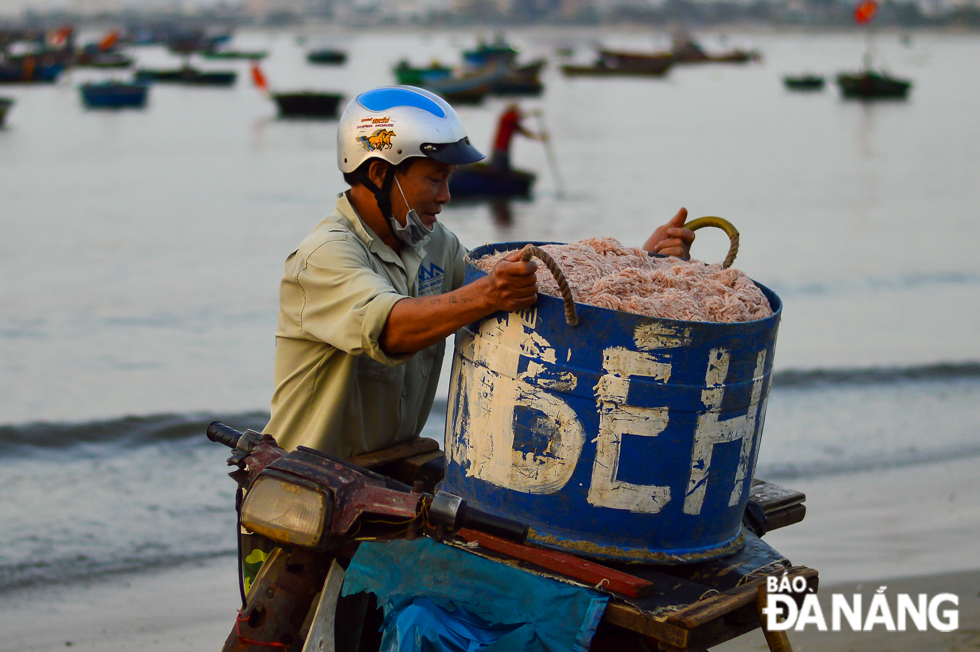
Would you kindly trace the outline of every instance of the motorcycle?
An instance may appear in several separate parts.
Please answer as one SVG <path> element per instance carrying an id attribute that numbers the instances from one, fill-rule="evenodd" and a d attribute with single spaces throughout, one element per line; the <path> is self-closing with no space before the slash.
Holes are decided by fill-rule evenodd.
<path id="1" fill-rule="evenodd" d="M 767 530 L 799 522 L 805 513 L 802 494 L 757 480 L 742 525 L 754 534 L 744 550 L 725 559 L 670 569 L 659 567 L 624 571 L 568 554 L 525 545 L 529 525 L 477 510 L 462 498 L 438 489 L 444 462 L 436 441 L 421 439 L 361 458 L 365 466 L 304 447 L 286 453 L 272 436 L 249 430 L 243 433 L 215 421 L 207 428 L 208 439 L 233 449 L 228 464 L 237 468 L 230 475 L 237 483 L 239 582 L 242 605 L 222 652 L 266 652 L 270 647 L 292 652 L 376 652 L 380 647 L 383 616 L 371 594 L 341 597 L 345 571 L 361 542 L 428 537 L 440 541 L 451 539 L 618 596 L 626 602 L 610 602 L 591 649 L 595 650 L 708 649 L 697 642 L 710 640 L 713 645 L 761 626 L 756 607 L 766 604 L 760 588 L 758 605 L 755 592 L 767 575 L 801 576 L 809 591 L 816 591 L 817 573 L 811 569 L 793 566 L 758 538 Z M 688 603 L 663 624 L 650 618 L 648 608 L 659 600 L 673 609 Z M 782 632 L 765 632 L 772 649 L 790 649 Z M 253 580 L 244 569 L 251 564 L 257 571 Z M 669 641 L 688 641 L 693 647 L 675 645 Z"/>
<path id="2" fill-rule="evenodd" d="M 207 429 L 207 437 L 234 450 L 227 463 L 238 468 L 229 474 L 239 485 L 236 501 L 239 529 L 239 561 L 246 560 L 254 550 L 265 548 L 259 573 L 246 585 L 244 571 L 238 574 L 243 607 L 223 648 L 226 652 L 264 649 L 270 646 L 286 650 L 321 651 L 371 649 L 362 645 L 362 630 L 368 640 L 375 633 L 345 618 L 346 629 L 338 646 L 335 623 L 338 608 L 347 608 L 355 619 L 364 612 L 364 604 L 345 604 L 340 598 L 345 563 L 351 559 L 359 542 L 425 536 L 442 539 L 462 531 L 477 532 L 521 544 L 526 538 L 529 526 L 474 509 L 458 496 L 434 489 L 434 476 L 413 478 L 412 486 L 319 451 L 303 447 L 289 453 L 279 447 L 273 437 L 250 430 L 242 433 L 215 421 Z"/>

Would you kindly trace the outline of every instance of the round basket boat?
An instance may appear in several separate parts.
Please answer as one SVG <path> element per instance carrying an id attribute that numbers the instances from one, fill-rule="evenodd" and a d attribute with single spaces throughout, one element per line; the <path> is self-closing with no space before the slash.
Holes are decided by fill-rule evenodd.
<path id="1" fill-rule="evenodd" d="M 447 472 L 442 488 L 489 512 L 530 523 L 532 543 L 601 559 L 650 563 L 690 563 L 735 553 L 745 543 L 741 523 L 760 446 L 781 305 L 775 293 L 759 285 L 774 310 L 771 318 L 745 323 L 709 323 L 661 319 L 577 304 L 578 325 L 568 325 L 563 300 L 540 294 L 533 308 L 518 313 L 497 312 L 460 330 L 456 335 L 446 430 Z M 472 262 L 486 255 L 539 243 L 514 242 L 486 245 L 471 251 L 466 263 L 466 283 L 484 275 Z"/>

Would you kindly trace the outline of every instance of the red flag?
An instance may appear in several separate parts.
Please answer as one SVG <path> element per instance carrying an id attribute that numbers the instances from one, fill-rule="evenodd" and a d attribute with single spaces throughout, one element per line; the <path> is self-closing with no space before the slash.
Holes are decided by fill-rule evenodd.
<path id="1" fill-rule="evenodd" d="M 854 15 L 855 19 L 859 24 L 863 24 L 869 22 L 876 14 L 878 7 L 878 2 L 875 0 L 866 0 L 855 7 Z"/>
<path id="2" fill-rule="evenodd" d="M 255 87 L 264 92 L 268 92 L 269 90 L 268 84 L 263 73 L 259 67 L 258 63 L 253 62 L 251 69 L 252 77 Z"/>
<path id="3" fill-rule="evenodd" d="M 110 31 L 99 44 L 99 50 L 103 51 L 107 51 L 111 49 L 117 41 L 119 37 L 119 31 Z"/>
<path id="4" fill-rule="evenodd" d="M 65 26 L 56 31 L 48 32 L 46 39 L 48 46 L 55 48 L 60 48 L 65 45 L 66 41 L 73 31 L 73 27 L 69 26 Z"/>

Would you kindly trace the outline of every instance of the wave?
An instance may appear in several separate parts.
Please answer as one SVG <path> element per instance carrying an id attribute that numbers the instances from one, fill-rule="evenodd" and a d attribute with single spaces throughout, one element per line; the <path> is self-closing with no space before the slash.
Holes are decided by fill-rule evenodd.
<path id="1" fill-rule="evenodd" d="M 947 286 L 971 286 L 980 285 L 980 274 L 957 272 L 934 272 L 887 278 L 870 278 L 845 282 L 813 283 L 803 283 L 795 285 L 768 284 L 780 297 L 833 295 L 837 297 L 869 292 L 916 290 Z"/>
<path id="2" fill-rule="evenodd" d="M 209 561 L 213 559 L 237 555 L 237 548 L 231 547 L 225 549 L 193 552 L 182 554 L 163 554 L 156 556 L 138 556 L 93 560 L 81 556 L 15 565 L 0 566 L 0 591 L 6 591 L 47 586 L 100 581 L 109 576 L 143 572 Z"/>
<path id="3" fill-rule="evenodd" d="M 269 412 L 255 411 L 235 414 L 204 413 L 131 416 L 115 419 L 76 423 L 60 423 L 36 422 L 19 425 L 0 426 L 0 454 L 13 454 L 39 450 L 64 450 L 85 445 L 115 445 L 125 447 L 132 447 L 163 442 L 199 438 L 204 442 L 207 426 L 213 421 L 220 421 L 240 431 L 250 429 L 261 431 L 269 421 Z M 432 409 L 432 415 L 444 415 L 446 411 L 446 399 L 436 399 Z"/>
<path id="4" fill-rule="evenodd" d="M 936 363 L 913 366 L 799 370 L 785 370 L 773 373 L 772 380 L 772 388 L 807 388 L 824 385 L 880 385 L 904 382 L 941 381 L 968 379 L 980 379 L 980 362 L 964 362 L 960 363 Z"/>
<path id="5" fill-rule="evenodd" d="M 970 459 L 980 457 L 980 443 L 939 449 L 907 451 L 891 456 L 885 455 L 847 460 L 824 461 L 820 460 L 803 463 L 795 463 L 779 462 L 767 464 L 760 463 L 755 476 L 771 480 L 780 480 L 807 479 L 828 476 L 847 475 L 864 472 L 903 468 Z"/>
<path id="6" fill-rule="evenodd" d="M 5 454 L 27 449 L 66 449 L 87 444 L 114 444 L 124 446 L 136 446 L 166 441 L 182 440 L 197 437 L 204 439 L 207 425 L 216 419 L 243 431 L 250 428 L 259 431 L 268 423 L 269 413 L 256 411 L 238 414 L 210 414 L 202 413 L 182 415 L 167 414 L 138 417 L 129 416 L 116 419 L 76 423 L 58 423 L 38 422 L 19 425 L 0 426 L 0 452 Z"/>
<path id="7" fill-rule="evenodd" d="M 90 444 L 114 444 L 122 446 L 134 446 L 199 437 L 203 439 L 209 422 L 219 420 L 241 431 L 249 428 L 260 432 L 269 419 L 269 412 L 255 411 L 235 414 L 202 413 L 135 416 L 79 423 L 34 422 L 25 424 L 0 426 L 0 453 L 7 454 L 40 450 L 59 450 Z M 980 362 L 938 363 L 898 367 L 884 367 L 783 370 L 772 373 L 772 387 L 777 390 L 800 390 L 830 386 L 859 386 L 884 385 L 908 382 L 938 382 L 980 379 Z M 436 399 L 431 414 L 444 416 L 447 408 L 445 399 Z"/>

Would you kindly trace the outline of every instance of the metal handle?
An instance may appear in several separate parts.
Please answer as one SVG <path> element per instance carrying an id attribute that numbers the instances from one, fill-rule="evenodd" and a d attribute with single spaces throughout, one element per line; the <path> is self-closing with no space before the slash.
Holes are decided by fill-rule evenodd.
<path id="1" fill-rule="evenodd" d="M 573 298 L 570 289 L 563 273 L 559 266 L 547 252 L 536 246 L 532 245 L 528 245 L 521 251 L 520 260 L 526 262 L 530 260 L 532 256 L 538 258 L 542 261 L 552 274 L 559 288 L 564 304 L 566 321 L 568 325 L 573 327 L 578 324 L 578 319 Z"/>
<path id="2" fill-rule="evenodd" d="M 690 221 L 682 226 L 692 231 L 709 226 L 721 229 L 729 236 L 731 242 L 729 251 L 723 263 L 723 268 L 729 268 L 733 263 L 738 252 L 739 246 L 739 233 L 735 227 L 729 222 L 721 217 L 713 216 L 706 216 Z"/>

